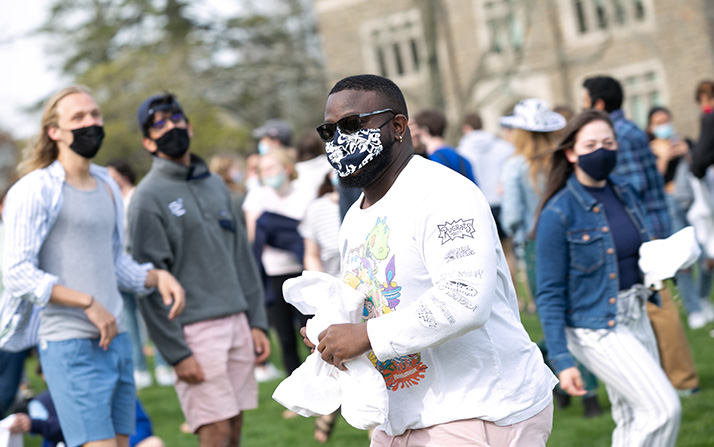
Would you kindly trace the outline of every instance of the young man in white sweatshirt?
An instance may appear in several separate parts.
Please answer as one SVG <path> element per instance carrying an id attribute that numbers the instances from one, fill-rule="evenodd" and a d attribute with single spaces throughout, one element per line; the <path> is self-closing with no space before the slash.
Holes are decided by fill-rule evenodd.
<path id="1" fill-rule="evenodd" d="M 503 446 L 545 446 L 552 427 L 552 389 L 557 382 L 520 322 L 515 293 L 487 200 L 473 183 L 440 165 L 413 155 L 406 105 L 400 89 L 390 80 L 372 74 L 345 78 L 334 86 L 326 102 L 325 123 L 317 128 L 325 143 L 328 159 L 338 173 L 342 186 L 362 188 L 363 194 L 347 213 L 340 234 L 342 279 L 365 295 L 365 323 L 332 325 L 321 334 L 317 348 L 324 360 L 342 369 L 344 361 L 366 353 L 382 374 L 389 392 L 389 420 L 374 432 L 372 446 L 388 446 L 397 439 L 398 445 Z"/>

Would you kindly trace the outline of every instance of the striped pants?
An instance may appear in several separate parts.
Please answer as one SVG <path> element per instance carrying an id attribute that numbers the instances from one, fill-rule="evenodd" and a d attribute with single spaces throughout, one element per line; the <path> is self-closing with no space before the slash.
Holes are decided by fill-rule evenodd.
<path id="1" fill-rule="evenodd" d="M 601 329 L 567 328 L 566 333 L 569 352 L 605 383 L 611 404 L 612 416 L 616 424 L 612 439 L 612 447 L 667 447 L 676 445 L 681 413 L 680 400 L 660 365 L 656 339 L 645 308 L 646 298 L 649 292 L 640 285 L 618 293 L 618 305 L 617 324 L 614 329 Z"/>

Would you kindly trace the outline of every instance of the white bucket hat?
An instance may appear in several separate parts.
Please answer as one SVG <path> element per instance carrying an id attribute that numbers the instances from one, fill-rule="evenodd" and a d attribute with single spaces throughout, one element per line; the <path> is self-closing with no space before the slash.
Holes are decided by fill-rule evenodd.
<path id="1" fill-rule="evenodd" d="M 550 110 L 546 102 L 536 98 L 530 98 L 522 100 L 514 106 L 514 115 L 500 117 L 499 122 L 502 126 L 522 129 L 535 132 L 550 132 L 559 130 L 564 128 L 566 124 L 566 119 L 561 115 Z"/>

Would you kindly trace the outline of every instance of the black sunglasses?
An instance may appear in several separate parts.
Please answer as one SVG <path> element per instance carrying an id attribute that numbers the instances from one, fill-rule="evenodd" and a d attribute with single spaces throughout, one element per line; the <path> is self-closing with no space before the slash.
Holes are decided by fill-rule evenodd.
<path id="1" fill-rule="evenodd" d="M 333 140 L 337 127 L 344 133 L 349 134 L 353 134 L 362 128 L 362 118 L 389 112 L 396 116 L 398 114 L 391 109 L 383 109 L 381 110 L 366 113 L 349 115 L 342 118 L 335 123 L 324 123 L 317 127 L 316 130 L 323 141 L 328 142 Z M 380 128 L 389 122 L 392 118 L 378 127 Z"/>

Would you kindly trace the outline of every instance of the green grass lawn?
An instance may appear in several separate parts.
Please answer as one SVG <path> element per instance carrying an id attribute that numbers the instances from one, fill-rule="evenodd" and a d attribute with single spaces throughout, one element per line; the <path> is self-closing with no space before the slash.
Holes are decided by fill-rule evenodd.
<path id="1" fill-rule="evenodd" d="M 687 331 L 700 378 L 701 393 L 682 399 L 683 414 L 678 443 L 678 447 L 695 447 L 714 446 L 714 340 L 707 334 L 714 326 L 710 324 L 706 330 Z M 313 438 L 313 420 L 300 417 L 287 420 L 281 418 L 284 408 L 270 398 L 279 381 L 260 385 L 260 398 L 259 409 L 246 412 L 242 445 L 246 447 L 272 447 L 279 446 L 302 447 L 319 445 Z M 582 418 L 583 407 L 579 399 L 574 398 L 569 408 L 555 410 L 553 432 L 548 447 L 605 447 L 610 445 L 610 437 L 614 424 L 609 413 L 609 401 L 602 385 L 598 392 L 600 402 L 605 412 L 602 416 L 589 419 Z M 155 433 L 164 439 L 168 447 L 197 446 L 196 436 L 183 434 L 179 430 L 183 417 L 173 388 L 152 387 L 140 391 L 139 396 L 154 424 Z M 340 419 L 328 444 L 342 447 L 363 446 L 368 445 L 367 433 L 350 427 L 344 420 Z M 542 335 L 537 316 L 523 314 L 523 323 L 534 341 L 539 341 Z M 25 445 L 29 447 L 40 446 L 39 438 L 27 436 Z M 37 378 L 31 373 L 34 390 L 42 386 Z M 34 359 L 29 359 L 28 371 L 34 371 Z"/>

